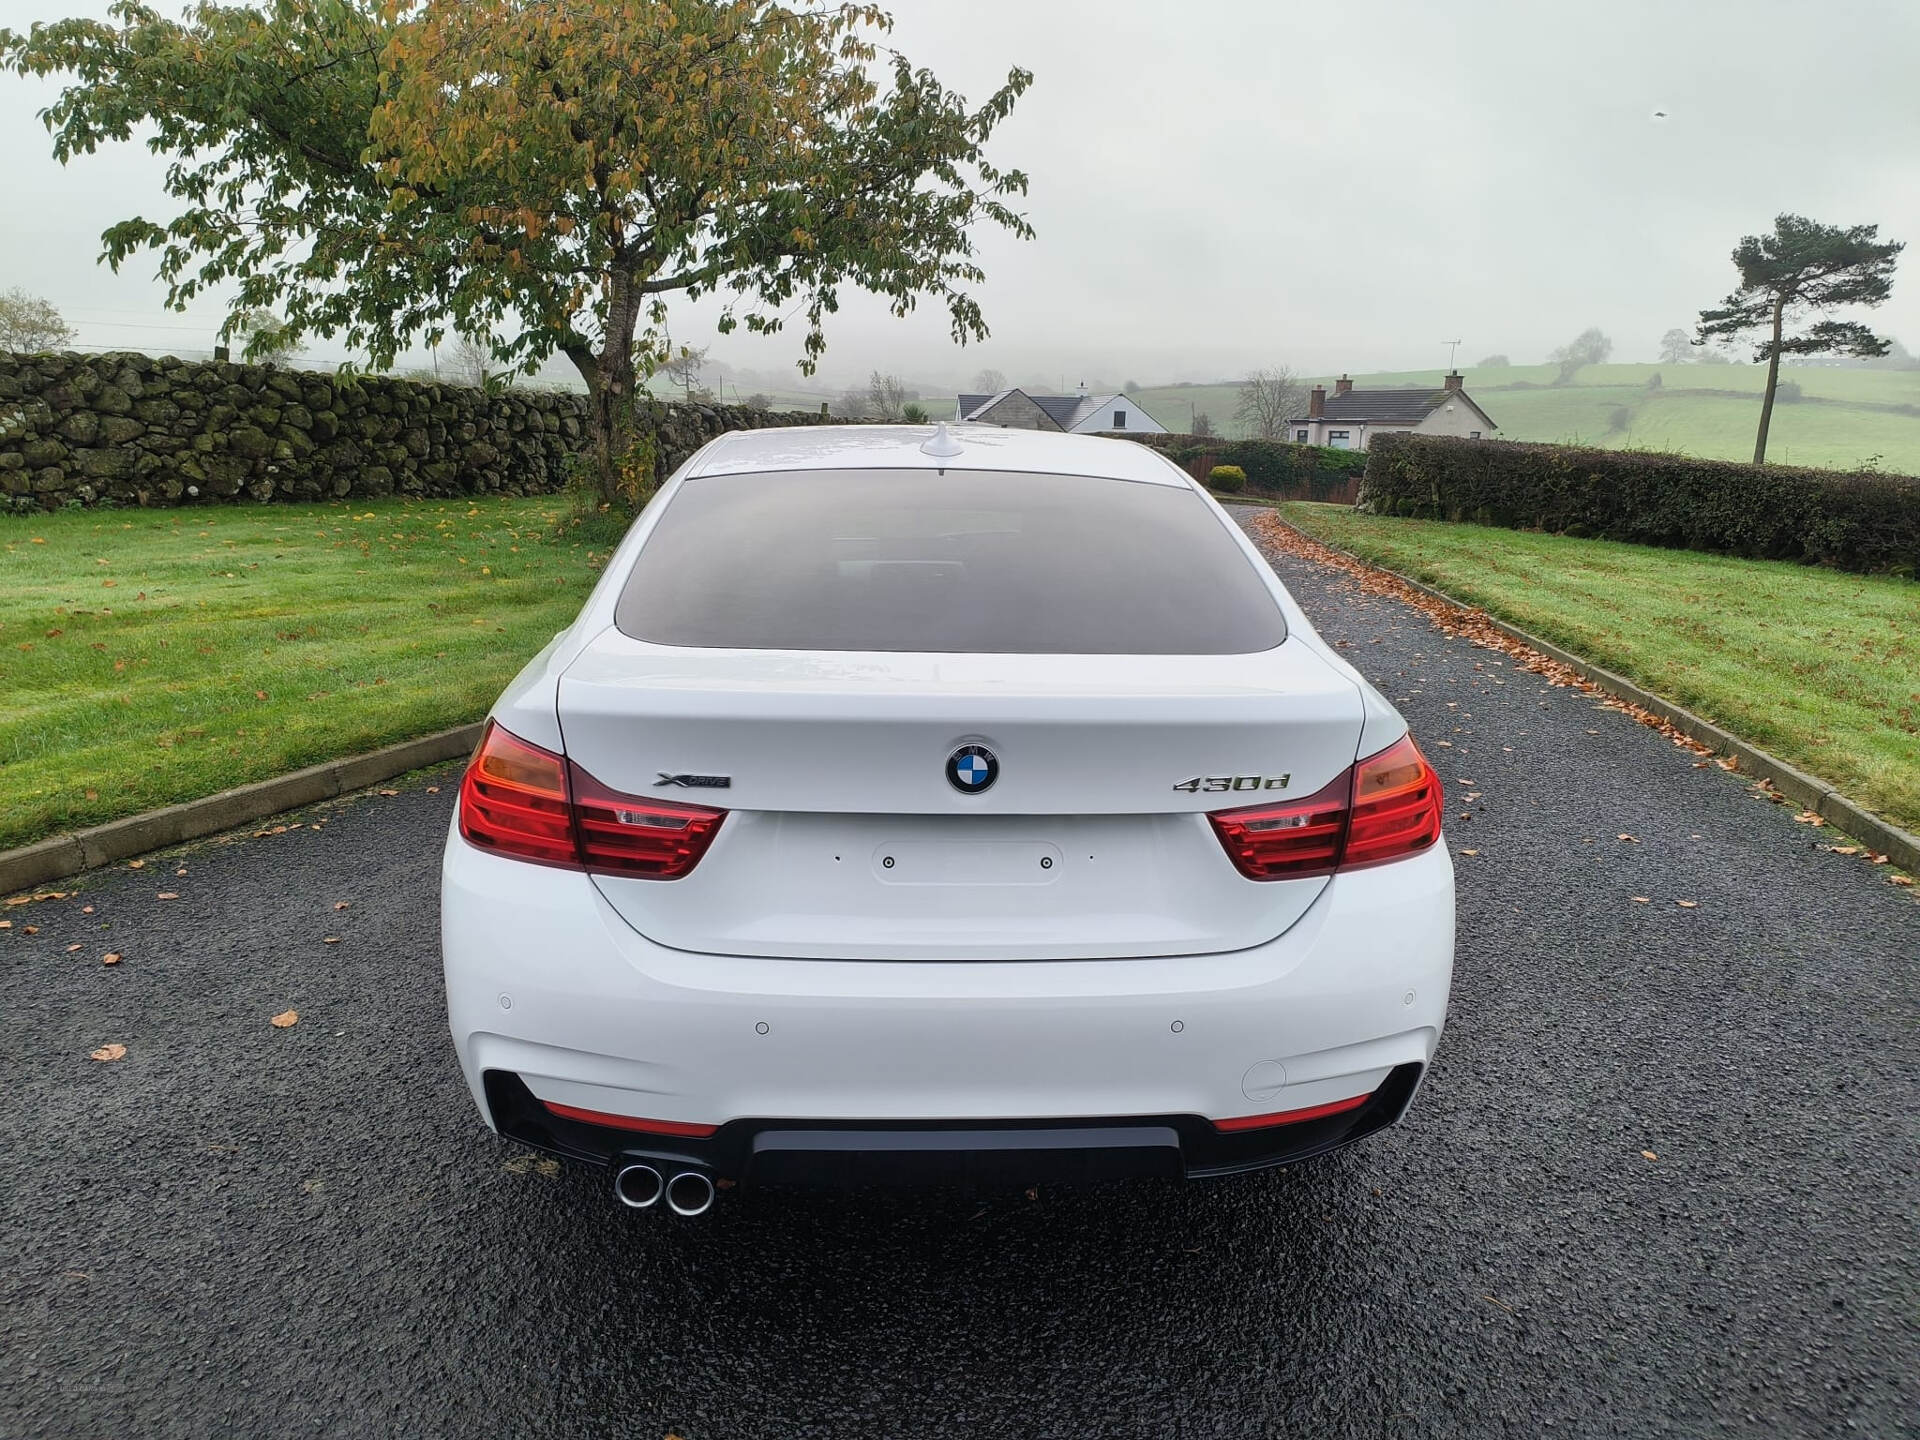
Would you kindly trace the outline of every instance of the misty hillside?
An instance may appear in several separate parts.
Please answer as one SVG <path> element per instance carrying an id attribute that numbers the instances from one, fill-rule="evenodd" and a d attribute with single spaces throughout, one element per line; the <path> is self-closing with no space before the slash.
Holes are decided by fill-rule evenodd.
<path id="1" fill-rule="evenodd" d="M 1585 367 L 1565 388 L 1550 385 L 1558 370 L 1550 365 L 1465 370 L 1467 389 L 1499 424 L 1499 438 L 1678 451 L 1710 458 L 1751 459 L 1764 376 L 1762 366 L 1608 364 Z M 1795 366 L 1782 368 L 1782 396 L 1773 417 L 1767 458 L 1774 463 L 1839 468 L 1875 464 L 1881 470 L 1920 474 L 1920 372 Z M 1208 414 L 1221 434 L 1239 437 L 1245 430 L 1232 420 L 1237 396 L 1232 384 L 1142 388 L 1133 398 L 1171 430 L 1188 430 L 1193 412 Z M 1440 384 L 1437 371 L 1355 374 L 1358 388 Z M 1307 382 L 1331 384 L 1331 376 Z"/>

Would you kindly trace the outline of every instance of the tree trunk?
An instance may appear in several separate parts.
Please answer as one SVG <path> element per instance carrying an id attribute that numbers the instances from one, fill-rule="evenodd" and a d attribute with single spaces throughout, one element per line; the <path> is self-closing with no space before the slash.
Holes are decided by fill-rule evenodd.
<path id="1" fill-rule="evenodd" d="M 655 477 L 632 474 L 636 466 L 651 460 L 638 454 L 639 418 L 636 402 L 636 369 L 633 357 L 633 338 L 639 316 L 641 297 L 633 280 L 617 273 L 613 275 L 602 349 L 597 356 L 583 346 L 567 351 L 586 383 L 589 397 L 588 435 L 598 491 L 604 503 L 637 507 Z"/>
<path id="2" fill-rule="evenodd" d="M 1786 298 L 1783 294 L 1776 302 L 1773 313 L 1772 340 L 1762 408 L 1757 434 L 1754 461 L 1757 466 L 1765 463 L 1770 422 L 1777 386 L 1783 323 L 1783 314 Z"/>

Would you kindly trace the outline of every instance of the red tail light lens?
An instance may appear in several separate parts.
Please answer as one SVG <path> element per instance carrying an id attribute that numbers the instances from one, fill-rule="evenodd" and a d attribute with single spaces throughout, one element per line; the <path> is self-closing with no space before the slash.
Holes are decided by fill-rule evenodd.
<path id="1" fill-rule="evenodd" d="M 1431 847 L 1439 838 L 1443 808 L 1440 780 L 1409 735 L 1379 754 L 1360 761 L 1317 794 L 1283 804 L 1217 812 L 1208 817 L 1228 855 L 1243 875 L 1256 880 L 1301 878 L 1398 859 Z"/>
<path id="2" fill-rule="evenodd" d="M 1208 817 L 1233 863 L 1250 879 L 1267 880 L 1329 874 L 1337 867 L 1350 799 L 1351 772 L 1346 772 L 1317 794 L 1283 804 L 1213 813 Z"/>
<path id="3" fill-rule="evenodd" d="M 461 785 L 459 823 L 461 835 L 478 848 L 553 865 L 578 867 L 578 855 L 573 833 L 564 764 L 561 757 L 531 744 L 490 722 Z"/>
<path id="4" fill-rule="evenodd" d="M 726 812 L 720 810 L 622 795 L 605 787 L 575 765 L 569 764 L 573 790 L 573 815 L 586 870 L 656 879 L 676 879 L 690 872 L 705 853 Z"/>
<path id="5" fill-rule="evenodd" d="M 1430 848 L 1440 836 L 1443 813 L 1442 787 L 1439 778 L 1408 734 L 1392 747 L 1354 766 L 1353 803 L 1341 868 L 1353 868 L 1397 859 Z"/>
<path id="6" fill-rule="evenodd" d="M 603 785 L 578 766 L 490 722 L 461 785 L 459 825 L 461 835 L 480 849 L 550 865 L 644 878 L 676 879 L 690 872 L 704 855 L 725 815 L 725 811 L 623 795 Z"/>

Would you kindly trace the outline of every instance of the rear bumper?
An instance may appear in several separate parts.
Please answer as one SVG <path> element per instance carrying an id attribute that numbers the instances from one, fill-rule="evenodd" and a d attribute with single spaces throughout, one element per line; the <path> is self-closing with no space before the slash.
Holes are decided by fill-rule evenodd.
<path id="1" fill-rule="evenodd" d="M 810 1185 L 1027 1184 L 1141 1178 L 1199 1178 L 1234 1174 L 1294 1162 L 1343 1147 L 1395 1122 L 1413 1099 L 1424 1067 L 1412 1062 L 1391 1070 L 1385 1083 L 1356 1108 L 1321 1117 L 1240 1132 L 1222 1132 L 1204 1117 L 1187 1115 L 985 1122 L 899 1123 L 754 1119 L 730 1120 L 709 1137 L 649 1136 L 554 1115 L 515 1076 L 494 1070 L 483 1077 L 488 1107 L 500 1134 L 550 1153 L 611 1168 L 643 1161 L 666 1173 L 689 1168 L 741 1182 Z"/>
<path id="2" fill-rule="evenodd" d="M 1400 1117 L 1441 1037 L 1450 985 L 1454 923 L 1452 866 L 1445 850 L 1334 878 L 1303 917 L 1273 942 L 1233 953 L 1136 959 L 1010 962 L 840 961 L 717 956 L 668 950 L 633 931 L 584 875 L 481 854 L 453 835 L 443 868 L 443 951 L 451 1032 L 476 1105 L 500 1132 L 583 1160 L 646 1153 L 688 1160 L 723 1177 L 766 1176 L 784 1168 L 888 1169 L 894 1161 L 846 1162 L 847 1141 L 832 1141 L 833 1161 L 798 1160 L 763 1137 L 802 1131 L 874 1135 L 865 1152 L 912 1156 L 905 1169 L 952 1167 L 929 1132 L 988 1131 L 972 1150 L 984 1155 L 1033 1144 L 1018 1132 L 1156 1128 L 1173 1131 L 1178 1146 L 1066 1144 L 1068 1170 L 1109 1164 L 1105 1149 L 1177 1151 L 1120 1158 L 1151 1173 L 1211 1174 L 1281 1162 L 1341 1145 Z M 596 1131 L 552 1116 L 542 1101 L 614 1115 L 718 1127 L 706 1141 Z M 1377 1098 L 1325 1121 L 1226 1135 L 1211 1121 L 1315 1107 L 1360 1096 Z"/>

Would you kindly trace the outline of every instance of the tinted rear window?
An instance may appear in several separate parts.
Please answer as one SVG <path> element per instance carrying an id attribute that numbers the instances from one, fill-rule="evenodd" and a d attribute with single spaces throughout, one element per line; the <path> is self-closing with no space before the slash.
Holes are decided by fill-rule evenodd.
<path id="1" fill-rule="evenodd" d="M 629 636 L 663 644 L 695 647 L 996 653 L 1223 654 L 1268 650 L 1285 639 L 1284 617 L 1259 574 L 1201 497 L 1182 487 L 1056 475 L 872 470 L 710 476 L 683 484 L 643 547 L 616 607 L 616 624 Z"/>

